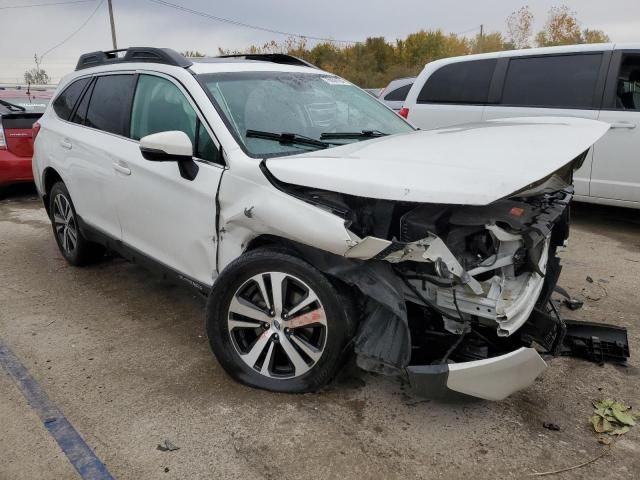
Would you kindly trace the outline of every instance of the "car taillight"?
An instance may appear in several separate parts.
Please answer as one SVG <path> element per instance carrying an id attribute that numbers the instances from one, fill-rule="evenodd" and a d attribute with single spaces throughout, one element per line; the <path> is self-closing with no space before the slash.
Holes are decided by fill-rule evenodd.
<path id="1" fill-rule="evenodd" d="M 0 116 L 0 150 L 6 150 L 7 146 L 6 147 L 6 142 L 4 133 L 4 129 L 2 125 L 2 120 Z"/>
<path id="2" fill-rule="evenodd" d="M 38 122 L 35 122 L 32 126 L 32 141 L 35 142 L 36 137 L 40 130 L 41 126 Z"/>
<path id="3" fill-rule="evenodd" d="M 408 108 L 404 107 L 402 107 L 398 112 L 400 116 L 406 119 L 408 118 L 409 110 Z"/>

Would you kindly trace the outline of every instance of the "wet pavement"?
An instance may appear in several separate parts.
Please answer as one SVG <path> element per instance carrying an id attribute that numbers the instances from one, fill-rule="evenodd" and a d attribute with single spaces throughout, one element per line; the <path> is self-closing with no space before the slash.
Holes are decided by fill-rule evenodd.
<path id="1" fill-rule="evenodd" d="M 31 189 L 23 187 L 11 191 L 0 202 L 0 335 L 117 479 L 226 478 L 258 479 L 443 478 L 523 478 L 530 474 L 578 465 L 603 451 L 588 423 L 592 400 L 613 397 L 640 407 L 640 318 L 640 211 L 579 205 L 574 210 L 574 223 L 560 284 L 585 304 L 582 310 L 567 313 L 567 317 L 601 321 L 629 328 L 632 356 L 628 367 L 601 366 L 570 358 L 554 359 L 536 384 L 502 402 L 468 401 L 445 402 L 420 399 L 397 379 L 381 377 L 349 369 L 323 393 L 299 395 L 275 394 L 246 388 L 227 377 L 210 352 L 204 330 L 204 301 L 189 290 L 165 283 L 142 269 L 115 257 L 88 268 L 69 267 L 58 252 L 45 211 Z M 0 369 L 0 479 L 55 479 L 80 478 L 9 376 Z M 640 477 L 640 426 L 618 440 L 610 452 L 592 464 L 550 478 L 607 478 L 634 479 Z M 156 447 L 167 439 L 180 450 L 162 452 Z M 545 430 L 543 422 L 558 423 L 560 432 Z"/>

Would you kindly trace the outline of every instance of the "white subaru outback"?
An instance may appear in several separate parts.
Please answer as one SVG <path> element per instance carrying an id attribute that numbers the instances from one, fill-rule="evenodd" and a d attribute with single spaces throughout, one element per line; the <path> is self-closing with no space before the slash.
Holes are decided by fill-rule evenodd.
<path id="1" fill-rule="evenodd" d="M 576 118 L 518 118 L 421 132 L 361 89 L 302 60 L 284 55 L 249 55 L 190 60 L 169 49 L 131 48 L 82 55 L 75 71 L 61 82 L 55 98 L 35 127 L 34 179 L 49 215 L 60 251 L 69 263 L 80 266 L 99 260 L 107 249 L 189 285 L 208 296 L 206 324 L 210 344 L 221 365 L 234 378 L 249 385 L 274 391 L 301 392 L 318 390 L 336 374 L 347 355 L 355 353 L 357 364 L 368 371 L 408 376 L 415 387 L 435 391 L 441 388 L 496 400 L 530 384 L 546 365 L 537 351 L 556 352 L 563 335 L 563 321 L 546 307 L 560 271 L 556 250 L 567 239 L 572 172 L 581 165 L 590 146 L 608 130 L 608 124 Z"/>

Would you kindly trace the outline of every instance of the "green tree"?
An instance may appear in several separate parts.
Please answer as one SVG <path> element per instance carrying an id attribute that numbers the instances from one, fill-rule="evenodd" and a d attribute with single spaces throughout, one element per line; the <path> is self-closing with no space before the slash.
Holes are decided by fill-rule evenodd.
<path id="1" fill-rule="evenodd" d="M 583 43 L 605 43 L 610 42 L 609 36 L 605 34 L 602 30 L 598 30 L 584 29 L 582 32 L 582 37 Z"/>

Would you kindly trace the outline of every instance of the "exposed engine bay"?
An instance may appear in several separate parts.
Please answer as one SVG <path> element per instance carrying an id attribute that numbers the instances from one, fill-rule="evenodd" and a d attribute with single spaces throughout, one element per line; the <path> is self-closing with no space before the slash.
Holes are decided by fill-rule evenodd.
<path id="1" fill-rule="evenodd" d="M 358 288 L 364 295 L 363 316 L 355 343 L 358 365 L 366 370 L 396 375 L 408 369 L 411 378 L 411 365 L 436 366 L 436 373 L 447 373 L 452 363 L 481 361 L 516 352 L 530 368 L 521 370 L 519 381 L 532 381 L 546 365 L 531 347 L 534 343 L 547 352 L 559 353 L 567 328 L 549 305 L 561 269 L 557 251 L 567 240 L 569 233 L 572 171 L 584 161 L 585 152 L 561 170 L 507 198 L 483 206 L 430 204 L 371 199 L 273 182 L 289 193 L 344 218 L 347 229 L 354 234 L 354 242 L 342 259 L 309 250 L 303 255 L 322 270 Z M 525 378 L 528 369 L 532 379 Z"/>

